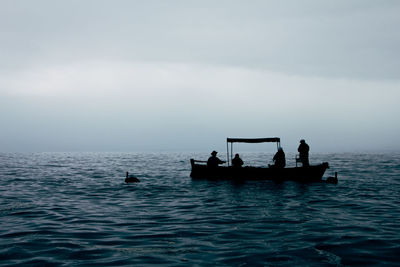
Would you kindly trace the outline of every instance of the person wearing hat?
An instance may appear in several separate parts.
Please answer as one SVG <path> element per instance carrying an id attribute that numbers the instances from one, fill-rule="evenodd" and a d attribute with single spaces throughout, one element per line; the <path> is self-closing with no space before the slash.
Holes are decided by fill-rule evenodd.
<path id="1" fill-rule="evenodd" d="M 207 166 L 210 168 L 214 168 L 218 167 L 219 164 L 222 164 L 226 162 L 221 160 L 216 156 L 218 152 L 214 151 L 211 154 L 211 158 L 210 156 L 207 162 Z"/>
<path id="2" fill-rule="evenodd" d="M 301 139 L 300 142 L 300 144 L 298 148 L 299 156 L 302 163 L 303 167 L 305 167 L 309 166 L 309 157 L 308 159 L 309 153 L 309 147 L 307 143 L 306 143 L 304 139 Z"/>

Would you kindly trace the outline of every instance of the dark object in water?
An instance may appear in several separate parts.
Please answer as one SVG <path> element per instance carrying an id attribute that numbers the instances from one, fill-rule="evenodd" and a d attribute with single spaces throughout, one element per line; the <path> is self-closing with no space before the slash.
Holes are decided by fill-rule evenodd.
<path id="1" fill-rule="evenodd" d="M 279 181 L 290 180 L 304 182 L 314 182 L 321 181 L 325 170 L 330 167 L 327 162 L 317 165 L 305 167 L 279 168 L 257 167 L 248 166 L 240 168 L 235 168 L 231 166 L 219 166 L 215 168 L 209 168 L 204 164 L 198 164 L 196 160 L 192 159 L 190 160 L 192 168 L 190 176 L 195 179 L 209 179 L 242 180 L 275 180 Z"/>
<path id="2" fill-rule="evenodd" d="M 126 177 L 125 182 L 127 183 L 131 183 L 140 182 L 140 180 L 138 178 L 131 175 L 130 176 L 128 172 L 126 172 Z"/>
<path id="3" fill-rule="evenodd" d="M 335 176 L 333 177 L 328 177 L 326 180 L 327 183 L 331 183 L 336 184 L 338 183 L 337 172 L 335 172 Z"/>
<path id="4" fill-rule="evenodd" d="M 270 138 L 227 138 L 227 160 L 228 166 L 220 166 L 210 167 L 204 164 L 206 162 L 192 159 L 190 160 L 192 169 L 190 175 L 193 179 L 216 179 L 239 180 L 276 180 L 278 181 L 291 180 L 303 182 L 313 182 L 322 181 L 322 177 L 326 169 L 330 167 L 327 162 L 322 163 L 318 165 L 309 165 L 301 167 L 284 168 L 270 167 L 257 167 L 249 166 L 237 168 L 230 166 L 229 162 L 232 162 L 233 148 L 233 143 L 259 143 L 272 142 L 277 144 L 278 151 L 280 147 L 280 137 L 272 137 Z M 231 144 L 231 150 L 229 154 L 229 143 Z"/>

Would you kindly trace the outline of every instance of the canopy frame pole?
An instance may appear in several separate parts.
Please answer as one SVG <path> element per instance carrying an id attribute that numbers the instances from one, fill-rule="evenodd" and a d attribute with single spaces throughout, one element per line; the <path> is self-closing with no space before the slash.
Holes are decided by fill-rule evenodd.
<path id="1" fill-rule="evenodd" d="M 231 160 L 232 162 L 233 154 L 233 142 L 231 142 Z"/>
<path id="2" fill-rule="evenodd" d="M 229 143 L 227 140 L 227 160 L 228 166 L 230 166 L 229 157 Z"/>

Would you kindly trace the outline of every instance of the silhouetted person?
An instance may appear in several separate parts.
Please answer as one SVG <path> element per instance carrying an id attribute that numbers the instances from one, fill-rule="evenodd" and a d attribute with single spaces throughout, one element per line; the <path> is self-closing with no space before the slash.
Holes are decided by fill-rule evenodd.
<path id="1" fill-rule="evenodd" d="M 235 156 L 232 160 L 232 166 L 235 167 L 240 167 L 244 164 L 242 160 L 239 156 L 239 154 L 235 154 Z"/>
<path id="2" fill-rule="evenodd" d="M 285 155 L 285 154 L 282 148 L 280 146 L 277 151 L 273 158 L 274 163 L 275 164 L 270 167 L 283 168 L 284 168 L 286 164 Z"/>
<path id="3" fill-rule="evenodd" d="M 301 141 L 300 139 L 300 144 L 298 148 L 299 156 L 302 163 L 303 167 L 309 166 L 309 147 L 306 143 L 304 139 L 302 139 Z"/>
<path id="4" fill-rule="evenodd" d="M 209 157 L 209 158 L 207 162 L 207 166 L 210 168 L 214 168 L 218 167 L 219 164 L 222 164 L 226 162 L 221 160 L 217 157 L 216 156 L 218 152 L 214 151 L 210 154 L 213 156 Z"/>

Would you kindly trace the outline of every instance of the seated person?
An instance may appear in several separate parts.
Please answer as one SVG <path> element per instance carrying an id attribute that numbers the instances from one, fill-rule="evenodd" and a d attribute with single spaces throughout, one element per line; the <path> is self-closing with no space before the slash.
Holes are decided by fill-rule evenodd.
<path id="1" fill-rule="evenodd" d="M 232 166 L 235 167 L 240 167 L 244 164 L 242 160 L 239 156 L 239 154 L 235 154 L 235 156 L 232 160 Z"/>
<path id="2" fill-rule="evenodd" d="M 214 151 L 210 154 L 213 156 L 209 157 L 209 158 L 207 162 L 207 167 L 212 168 L 214 168 L 218 167 L 219 164 L 222 164 L 226 162 L 221 160 L 217 157 L 216 156 L 218 152 Z"/>
<path id="3" fill-rule="evenodd" d="M 277 152 L 274 156 L 273 159 L 274 163 L 275 164 L 270 167 L 283 168 L 284 168 L 286 164 L 285 155 L 285 154 L 282 148 L 280 146 Z"/>

